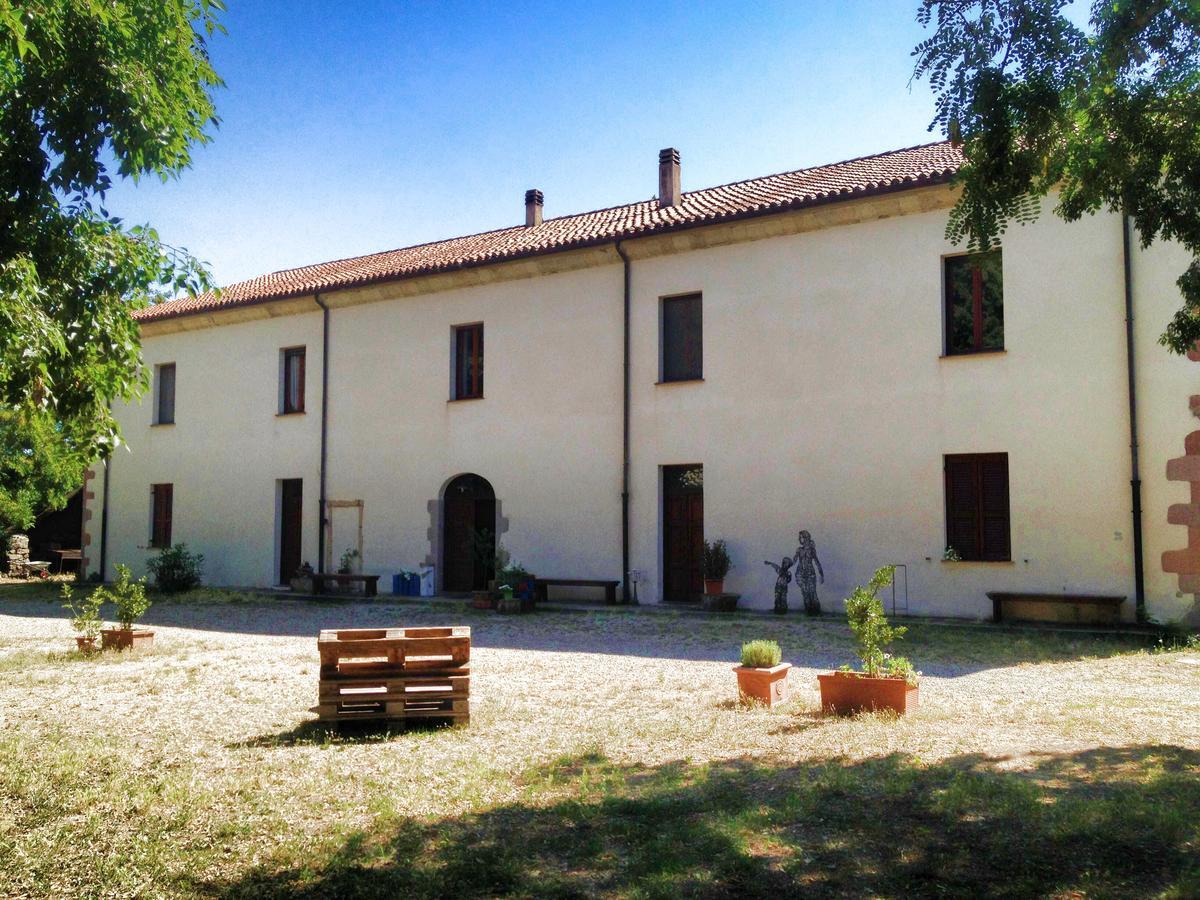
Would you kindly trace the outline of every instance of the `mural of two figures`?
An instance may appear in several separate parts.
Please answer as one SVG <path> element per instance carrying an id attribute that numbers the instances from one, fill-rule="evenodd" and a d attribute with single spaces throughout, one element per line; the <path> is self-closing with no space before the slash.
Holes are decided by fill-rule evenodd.
<path id="1" fill-rule="evenodd" d="M 811 534 L 806 530 L 801 530 L 798 535 L 798 546 L 794 557 L 784 557 L 780 563 L 763 561 L 777 573 L 775 590 L 774 613 L 783 614 L 788 611 L 788 585 L 794 580 L 800 589 L 803 600 L 805 612 L 810 615 L 820 614 L 820 605 L 816 589 L 818 577 L 823 585 L 824 575 Z"/>

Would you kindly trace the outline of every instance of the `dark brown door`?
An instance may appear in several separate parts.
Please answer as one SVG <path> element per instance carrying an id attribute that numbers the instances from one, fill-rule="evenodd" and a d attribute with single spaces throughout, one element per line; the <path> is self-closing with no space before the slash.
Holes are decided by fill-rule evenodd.
<path id="1" fill-rule="evenodd" d="M 496 503 L 493 489 L 486 480 L 476 475 L 463 475 L 453 480 L 446 488 L 443 504 L 443 589 L 448 592 L 460 592 L 485 589 L 491 574 L 486 562 L 474 548 L 477 542 L 489 545 L 494 553 L 494 532 L 496 521 Z M 484 547 L 484 556 L 489 555 Z"/>
<path id="2" fill-rule="evenodd" d="M 280 565 L 279 584 L 287 584 L 301 564 L 302 544 L 303 479 L 284 479 L 281 483 Z"/>
<path id="3" fill-rule="evenodd" d="M 703 489 L 702 466 L 670 466 L 663 469 L 664 521 L 664 601 L 699 601 L 703 594 L 702 567 L 703 541 Z"/>

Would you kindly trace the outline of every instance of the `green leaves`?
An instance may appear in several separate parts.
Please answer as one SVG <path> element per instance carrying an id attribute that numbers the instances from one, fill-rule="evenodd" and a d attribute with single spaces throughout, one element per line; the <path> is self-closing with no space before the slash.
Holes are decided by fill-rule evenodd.
<path id="1" fill-rule="evenodd" d="M 932 125 L 961 145 L 967 161 L 957 177 L 963 193 L 948 223 L 947 236 L 976 250 L 988 248 L 1002 236 L 1009 222 L 1030 222 L 1038 215 L 1041 198 L 1058 191 L 1057 215 L 1070 222 L 1102 208 L 1132 216 L 1145 247 L 1158 239 L 1177 241 L 1200 260 L 1200 6 L 1193 0 L 1097 0 L 1086 33 L 1065 17 L 1066 0 L 922 0 L 916 19 L 934 33 L 915 47 L 914 79 L 927 78 L 936 98 Z M 1178 281 L 1184 302 L 1160 340 L 1174 352 L 1186 352 L 1200 337 L 1200 282 L 1195 263 Z"/>
<path id="2" fill-rule="evenodd" d="M 211 288 L 204 266 L 187 252 L 165 244 L 150 226 L 129 227 L 106 210 L 102 199 L 112 182 L 111 159 L 120 177 L 175 176 L 190 164 L 192 147 L 208 140 L 207 128 L 217 122 L 211 94 L 221 83 L 210 63 L 205 41 L 217 28 L 222 5 L 211 0 L 0 0 L 0 195 L 5 199 L 0 220 L 0 410 L 15 414 L 8 427 L 48 415 L 73 437 L 73 449 L 89 458 L 110 453 L 120 439 L 109 403 L 136 398 L 149 384 L 140 367 L 139 333 L 132 311 L 183 291 L 195 293 Z"/>

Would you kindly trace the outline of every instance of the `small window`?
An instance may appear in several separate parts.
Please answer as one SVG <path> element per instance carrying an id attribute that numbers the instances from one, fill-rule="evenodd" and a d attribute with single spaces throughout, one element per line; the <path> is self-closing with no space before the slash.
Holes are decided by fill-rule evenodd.
<path id="1" fill-rule="evenodd" d="M 173 484 L 156 484 L 151 486 L 152 511 L 151 518 L 151 531 L 150 546 L 156 548 L 166 548 L 171 546 L 172 517 L 173 501 Z"/>
<path id="2" fill-rule="evenodd" d="M 454 327 L 454 400 L 483 398 L 484 358 L 484 335 L 482 323 Z"/>
<path id="3" fill-rule="evenodd" d="M 281 413 L 286 414 L 303 412 L 305 408 L 305 369 L 306 351 L 304 347 L 286 349 L 282 351 L 282 392 Z"/>
<path id="4" fill-rule="evenodd" d="M 175 420 L 175 395 L 176 367 L 174 363 L 157 365 L 155 372 L 155 424 L 173 424 Z"/>
<path id="5" fill-rule="evenodd" d="M 666 298 L 662 299 L 662 367 L 661 380 L 665 382 L 696 380 L 703 378 L 702 359 L 702 314 L 700 293 L 684 296 Z"/>
<path id="6" fill-rule="evenodd" d="M 946 354 L 951 355 L 1003 350 L 1004 346 L 1003 323 L 1003 288 L 1001 251 L 997 249 L 989 252 L 950 257 L 944 259 L 946 335 Z"/>
<path id="7" fill-rule="evenodd" d="M 947 548 L 952 548 L 960 559 L 975 561 L 1007 561 L 1011 559 L 1010 536 L 1008 460 L 1007 453 L 947 455 L 944 459 L 945 479 Z"/>

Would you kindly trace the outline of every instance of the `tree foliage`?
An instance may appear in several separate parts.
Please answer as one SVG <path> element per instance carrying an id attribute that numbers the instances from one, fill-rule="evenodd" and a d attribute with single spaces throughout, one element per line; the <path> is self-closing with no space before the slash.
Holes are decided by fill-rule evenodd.
<path id="1" fill-rule="evenodd" d="M 915 78 L 927 78 L 936 98 L 932 127 L 962 146 L 966 162 L 958 177 L 963 193 L 949 220 L 948 237 L 978 250 L 994 245 L 1010 221 L 1026 222 L 1037 216 L 1041 197 L 1058 190 L 1056 213 L 1068 222 L 1102 209 L 1130 215 L 1145 247 L 1157 239 L 1176 241 L 1194 257 L 1178 281 L 1184 302 L 1159 340 L 1176 353 L 1186 352 L 1200 337 L 1200 0 L 1095 0 L 1086 29 L 1076 26 L 1065 13 L 1070 0 L 922 0 L 917 20 L 934 33 L 915 48 Z"/>
<path id="2" fill-rule="evenodd" d="M 75 440 L 63 431 L 64 426 L 45 410 L 14 410 L 0 408 L 0 535 L 30 528 L 42 512 L 63 507 L 81 485 L 88 459 Z"/>
<path id="3" fill-rule="evenodd" d="M 108 404 L 138 396 L 148 384 L 140 365 L 139 333 L 131 312 L 167 295 L 209 287 L 203 266 L 185 252 L 164 244 L 150 225 L 128 225 L 103 206 L 113 178 L 174 177 L 190 164 L 192 147 L 208 140 L 206 129 L 216 122 L 211 94 L 220 83 L 209 61 L 205 43 L 219 27 L 219 0 L 0 0 L 0 279 L 0 405 L 7 480 L 18 468 L 47 490 L 42 501 L 30 500 L 30 488 L 5 481 L 1 525 L 26 521 L 27 511 L 63 495 L 48 482 L 70 470 L 79 486 L 80 461 L 108 454 L 120 438 Z M 24 448 L 18 459 L 6 459 L 12 447 Z"/>

